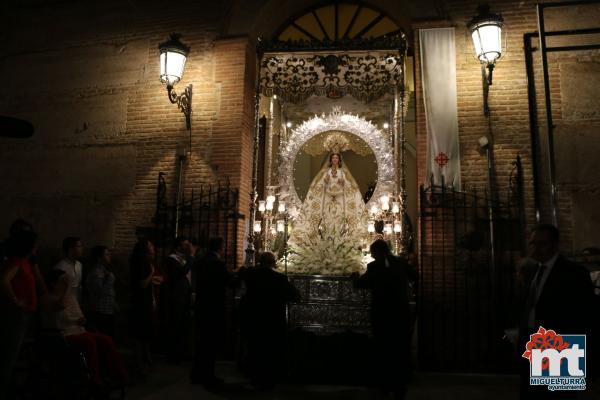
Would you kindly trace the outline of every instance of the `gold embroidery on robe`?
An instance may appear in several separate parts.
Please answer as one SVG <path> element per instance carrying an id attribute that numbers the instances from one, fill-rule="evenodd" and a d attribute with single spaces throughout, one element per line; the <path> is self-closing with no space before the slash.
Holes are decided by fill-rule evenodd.
<path id="1" fill-rule="evenodd" d="M 298 216 L 294 222 L 288 243 L 290 251 L 288 262 L 288 271 L 295 273 L 333 275 L 343 275 L 363 270 L 364 268 L 362 249 L 367 245 L 368 238 L 367 227 L 368 213 L 358 186 L 349 171 L 342 167 L 334 177 L 330 168 L 319 172 L 310 185 L 305 201 Z"/>

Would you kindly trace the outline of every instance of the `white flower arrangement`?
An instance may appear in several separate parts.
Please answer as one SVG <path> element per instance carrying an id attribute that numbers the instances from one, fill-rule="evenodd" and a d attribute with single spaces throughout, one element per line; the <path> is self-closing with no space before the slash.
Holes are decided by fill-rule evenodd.
<path id="1" fill-rule="evenodd" d="M 364 256 L 360 246 L 348 240 L 346 235 L 341 235 L 337 234 L 335 226 L 324 226 L 322 231 L 318 234 L 312 234 L 305 237 L 301 244 L 291 247 L 288 257 L 288 271 L 292 273 L 303 274 L 336 275 L 348 275 L 354 272 L 363 272 L 366 267 Z"/>

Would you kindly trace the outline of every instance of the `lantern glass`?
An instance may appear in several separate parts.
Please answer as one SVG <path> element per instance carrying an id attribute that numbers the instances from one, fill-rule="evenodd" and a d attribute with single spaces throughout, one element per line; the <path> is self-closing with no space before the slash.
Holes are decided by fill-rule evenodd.
<path id="1" fill-rule="evenodd" d="M 277 226 L 277 231 L 280 232 L 284 232 L 285 230 L 285 224 L 284 220 L 278 220 L 276 224 Z"/>
<path id="2" fill-rule="evenodd" d="M 265 206 L 265 202 L 264 200 L 260 200 L 259 203 L 258 208 L 259 212 L 264 212 L 266 210 Z"/>
<path id="3" fill-rule="evenodd" d="M 281 201 L 279 201 L 278 208 L 278 212 L 282 213 L 286 211 L 286 207 L 285 202 Z"/>
<path id="4" fill-rule="evenodd" d="M 267 203 L 274 203 L 276 199 L 274 195 L 270 194 L 271 195 L 268 195 L 266 199 Z"/>
<path id="5" fill-rule="evenodd" d="M 161 82 L 165 83 L 169 86 L 172 86 L 182 78 L 187 56 L 190 49 L 179 40 L 180 34 L 172 34 L 167 41 L 159 45 L 160 59 L 160 78 Z"/>
<path id="6" fill-rule="evenodd" d="M 392 205 L 392 213 L 396 214 L 399 213 L 400 209 L 400 207 L 399 202 L 393 202 Z"/>
<path id="7" fill-rule="evenodd" d="M 389 202 L 385 202 L 383 203 L 382 203 L 381 207 L 383 211 L 388 211 L 389 209 Z"/>
<path id="8" fill-rule="evenodd" d="M 502 23 L 495 21 L 490 21 L 481 23 L 475 26 L 471 33 L 476 55 L 481 62 L 493 64 L 501 56 L 502 50 Z"/>
<path id="9" fill-rule="evenodd" d="M 273 206 L 274 206 L 273 202 L 272 202 L 268 200 L 267 201 L 265 207 L 267 211 L 269 211 L 273 210 Z"/>
<path id="10" fill-rule="evenodd" d="M 401 222 L 399 220 L 395 220 L 393 224 L 393 229 L 395 233 L 400 233 L 402 230 Z"/>
<path id="11" fill-rule="evenodd" d="M 385 204 L 389 204 L 389 195 L 387 194 L 385 194 L 381 196 L 380 200 L 383 206 L 384 203 Z"/>
<path id="12" fill-rule="evenodd" d="M 373 214 L 377 214 L 378 212 L 378 207 L 374 204 L 373 204 L 370 209 L 370 213 Z"/>
<path id="13" fill-rule="evenodd" d="M 166 51 L 160 53 L 160 80 L 168 85 L 172 86 L 181 80 L 186 60 L 186 56 L 180 53 L 171 51 Z"/>
<path id="14" fill-rule="evenodd" d="M 258 233 L 261 232 L 262 229 L 261 225 L 261 221 L 260 220 L 256 220 L 254 224 L 254 232 Z"/>

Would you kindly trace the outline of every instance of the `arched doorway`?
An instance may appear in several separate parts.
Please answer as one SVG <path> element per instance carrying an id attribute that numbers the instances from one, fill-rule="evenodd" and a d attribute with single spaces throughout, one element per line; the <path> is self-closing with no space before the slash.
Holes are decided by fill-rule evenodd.
<path id="1" fill-rule="evenodd" d="M 401 27 L 384 13 L 361 4 L 336 2 L 304 11 L 280 27 L 272 39 L 259 41 L 256 104 L 256 132 L 254 137 L 253 192 L 251 205 L 246 265 L 252 265 L 256 251 L 268 250 L 278 252 L 286 272 L 294 273 L 297 286 L 303 288 L 304 300 L 290 308 L 290 326 L 315 334 L 333 334 L 350 331 L 363 334 L 369 330 L 367 313 L 369 297 L 354 290 L 347 274 L 365 267 L 366 262 L 359 260 L 370 242 L 379 237 L 386 239 L 397 254 L 412 252 L 412 232 L 407 205 L 416 194 L 416 186 L 409 190 L 407 182 L 408 164 L 415 170 L 415 160 L 409 158 L 410 147 L 407 142 L 406 121 L 409 98 L 406 79 L 407 41 Z M 325 144 L 334 135 L 344 137 L 350 152 L 351 142 L 364 144 L 373 155 L 375 179 L 358 197 L 365 203 L 344 203 L 337 229 L 329 229 L 332 225 L 308 216 L 309 204 L 298 196 L 294 171 L 301 163 L 297 161 L 301 150 L 307 153 L 314 137 L 320 137 Z M 355 165 L 348 163 L 346 173 L 358 174 L 370 166 L 357 156 Z M 344 258 L 339 258 L 327 243 L 344 243 Z M 322 153 L 312 148 L 318 159 L 316 169 L 323 172 L 327 166 Z M 307 265 L 302 252 L 308 245 L 314 256 L 309 261 L 324 265 Z M 316 178 L 310 174 L 305 180 L 310 194 Z M 299 231 L 307 241 L 294 240 Z M 343 160 L 353 160 L 350 156 L 341 151 Z M 327 147 L 325 155 L 339 152 Z M 341 263 L 352 262 L 352 271 Z"/>
<path id="2" fill-rule="evenodd" d="M 272 198 L 281 195 L 284 200 L 289 191 L 278 182 L 278 172 L 281 164 L 280 156 L 288 141 L 296 135 L 295 129 L 314 115 L 330 113 L 334 109 L 343 114 L 356 115 L 370 121 L 388 141 L 389 149 L 378 149 L 391 155 L 389 168 L 396 174 L 389 182 L 373 182 L 376 196 L 397 202 L 398 215 L 372 214 L 373 219 L 398 224 L 398 230 L 377 233 L 388 235 L 396 253 L 409 252 L 411 245 L 412 233 L 399 227 L 408 218 L 407 175 L 407 149 L 415 148 L 407 144 L 405 124 L 407 98 L 405 66 L 407 47 L 405 35 L 396 23 L 383 13 L 361 4 L 336 2 L 332 4 L 310 9 L 291 19 L 277 30 L 272 40 L 259 40 L 257 51 L 259 59 L 254 166 L 253 170 L 254 200 Z M 254 237 L 263 237 L 258 246 L 265 250 L 276 239 L 268 231 L 273 223 L 256 225 L 256 209 L 251 209 L 250 214 L 249 245 L 248 254 L 253 254 Z M 382 202 L 380 212 L 388 209 Z M 259 119 L 265 117 L 264 123 L 259 125 Z"/>

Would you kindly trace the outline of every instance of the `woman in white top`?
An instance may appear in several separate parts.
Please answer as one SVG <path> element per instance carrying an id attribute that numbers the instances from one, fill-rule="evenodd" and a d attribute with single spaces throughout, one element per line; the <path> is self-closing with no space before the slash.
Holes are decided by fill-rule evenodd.
<path id="1" fill-rule="evenodd" d="M 55 270 L 63 270 L 67 276 L 68 275 L 71 286 L 78 301 L 81 301 L 82 268 L 82 264 L 79 260 L 83 254 L 83 246 L 79 237 L 66 237 L 63 241 L 62 247 L 65 257 L 54 266 Z"/>
<path id="2" fill-rule="evenodd" d="M 122 386 L 128 381 L 128 373 L 111 337 L 100 333 L 86 331 L 84 326 L 85 318 L 74 293 L 70 290 L 71 282 L 67 274 L 60 270 L 51 270 L 48 277 L 48 285 L 49 291 L 46 303 L 46 309 L 42 317 L 42 322 L 45 329 L 55 329 L 63 336 L 70 346 L 84 354 L 93 386 L 101 387 L 103 378 L 110 378 L 111 382 Z"/>

